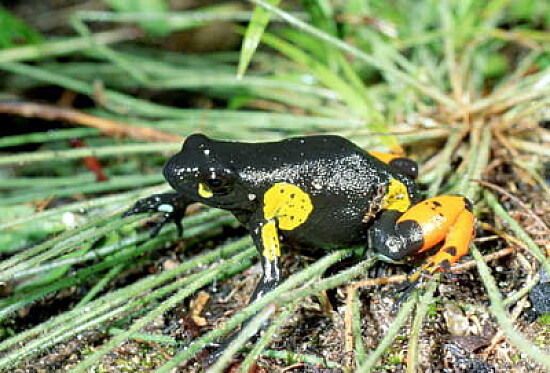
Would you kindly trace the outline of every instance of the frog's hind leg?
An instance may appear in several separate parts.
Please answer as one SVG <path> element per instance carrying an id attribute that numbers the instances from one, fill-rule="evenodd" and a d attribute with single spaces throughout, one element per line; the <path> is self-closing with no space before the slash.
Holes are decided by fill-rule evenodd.
<path id="1" fill-rule="evenodd" d="M 375 221 L 370 229 L 370 244 L 383 255 L 395 260 L 399 260 L 405 256 L 426 251 L 441 243 L 444 243 L 433 256 L 429 257 L 421 269 L 409 278 L 409 282 L 415 282 L 421 273 L 432 273 L 438 270 L 445 269 L 469 252 L 469 245 L 473 235 L 474 217 L 471 211 L 471 204 L 465 197 L 456 195 L 442 195 L 421 202 L 413 206 L 403 214 L 390 210 L 383 212 L 380 218 Z M 393 219 L 394 227 L 390 226 Z"/>
<path id="2" fill-rule="evenodd" d="M 470 243 L 474 235 L 474 217 L 470 210 L 465 210 L 460 212 L 453 225 L 451 225 L 444 240 L 443 244 L 434 255 L 430 256 L 420 270 L 411 275 L 409 279 L 410 282 L 415 282 L 422 273 L 433 273 L 439 270 L 447 270 L 453 264 L 459 261 L 462 256 L 468 254 Z"/>
<path id="3" fill-rule="evenodd" d="M 439 269 L 444 269 L 455 263 L 463 256 L 469 252 L 469 247 L 474 231 L 474 218 L 470 201 L 465 197 L 457 195 L 442 195 L 424 201 L 414 206 L 400 217 L 397 221 L 398 225 L 408 221 L 413 221 L 421 227 L 423 238 L 423 244 L 418 252 L 420 253 L 430 249 L 441 242 L 443 243 L 436 253 L 428 259 L 422 269 L 431 273 Z"/>

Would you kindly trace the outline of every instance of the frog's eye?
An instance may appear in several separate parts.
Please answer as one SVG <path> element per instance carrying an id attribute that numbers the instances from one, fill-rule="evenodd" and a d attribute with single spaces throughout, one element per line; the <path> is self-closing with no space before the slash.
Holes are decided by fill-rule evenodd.
<path id="1" fill-rule="evenodd" d="M 201 181 L 199 185 L 202 185 L 202 188 L 206 190 L 211 194 L 221 195 L 229 193 L 231 191 L 234 180 L 233 174 L 229 172 L 223 172 L 226 170 L 214 172 L 215 171 L 209 171 L 201 175 L 200 179 Z"/>
<path id="2" fill-rule="evenodd" d="M 224 181 L 218 178 L 211 178 L 206 180 L 206 183 L 210 189 L 215 190 L 224 186 Z"/>

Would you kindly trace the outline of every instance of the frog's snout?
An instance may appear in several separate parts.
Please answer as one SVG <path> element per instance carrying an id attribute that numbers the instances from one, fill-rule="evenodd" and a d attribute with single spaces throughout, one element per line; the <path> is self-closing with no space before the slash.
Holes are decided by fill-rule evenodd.
<path id="1" fill-rule="evenodd" d="M 163 174 L 165 178 L 168 182 L 174 189 L 178 189 L 178 187 L 189 183 L 191 180 L 196 179 L 196 174 L 198 174 L 198 168 L 194 168 L 186 165 L 182 158 L 180 154 L 176 154 L 169 159 L 165 165 L 163 170 Z"/>

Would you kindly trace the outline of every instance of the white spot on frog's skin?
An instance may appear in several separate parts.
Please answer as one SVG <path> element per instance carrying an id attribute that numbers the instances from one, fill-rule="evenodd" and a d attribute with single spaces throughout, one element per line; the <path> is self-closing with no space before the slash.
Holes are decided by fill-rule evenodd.
<path id="1" fill-rule="evenodd" d="M 161 212 L 165 212 L 170 213 L 174 211 L 174 207 L 171 205 L 167 204 L 163 204 L 159 206 L 158 205 L 157 211 Z"/>
<path id="2" fill-rule="evenodd" d="M 312 185 L 314 189 L 319 190 L 323 189 L 322 188 L 322 185 L 318 183 L 313 183 Z"/>
<path id="3" fill-rule="evenodd" d="M 264 276 L 264 282 L 270 282 L 274 277 L 275 275 L 278 279 L 280 277 L 277 257 L 275 257 L 272 261 L 272 265 L 268 265 L 265 269 Z"/>
<path id="4" fill-rule="evenodd" d="M 206 155 L 209 155 L 210 154 L 210 150 L 209 149 L 205 149 L 204 151 L 203 149 L 203 153 Z"/>
<path id="5" fill-rule="evenodd" d="M 397 238 L 393 237 L 389 237 L 386 243 L 387 246 L 390 252 L 396 253 L 399 252 L 402 247 L 402 242 L 400 242 Z"/>
<path id="6" fill-rule="evenodd" d="M 256 195 L 254 194 L 248 194 L 248 198 L 251 202 L 252 201 L 256 199 Z"/>
<path id="7" fill-rule="evenodd" d="M 249 166 L 240 169 L 238 175 L 241 180 L 251 186 L 261 186 L 281 180 L 288 183 L 304 187 L 304 175 L 311 175 L 313 172 L 318 174 L 312 177 L 312 183 L 322 185 L 322 190 L 328 193 L 352 195 L 358 198 L 369 194 L 369 190 L 364 181 L 374 176 L 374 171 L 369 169 L 369 165 L 365 163 L 363 156 L 358 154 L 351 154 L 351 155 L 332 160 L 328 162 L 322 159 L 302 159 L 298 165 L 294 164 L 282 164 L 278 167 L 272 168 L 261 168 Z"/>

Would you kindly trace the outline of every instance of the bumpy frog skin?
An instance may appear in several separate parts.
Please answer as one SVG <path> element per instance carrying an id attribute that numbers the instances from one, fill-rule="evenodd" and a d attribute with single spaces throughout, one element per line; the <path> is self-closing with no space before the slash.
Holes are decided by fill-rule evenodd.
<path id="1" fill-rule="evenodd" d="M 200 134 L 187 137 L 180 152 L 170 158 L 164 168 L 164 176 L 176 192 L 156 195 L 138 201 L 125 215 L 147 212 L 163 212 L 163 217 L 154 234 L 168 221 L 174 221 L 181 232 L 180 221 L 187 206 L 195 202 L 230 211 L 250 232 L 261 258 L 263 274 L 252 296 L 251 302 L 274 288 L 281 280 L 279 258 L 283 249 L 281 242 L 321 250 L 363 245 L 390 260 L 396 261 L 406 256 L 428 250 L 441 243 L 442 245 L 409 280 L 416 281 L 420 273 L 429 273 L 446 268 L 468 252 L 473 233 L 474 219 L 469 201 L 464 197 L 456 195 L 444 195 L 422 201 L 413 180 L 417 173 L 417 164 L 409 159 L 379 152 L 367 152 L 346 139 L 336 136 L 316 136 L 289 138 L 279 142 L 251 143 L 217 141 Z"/>

